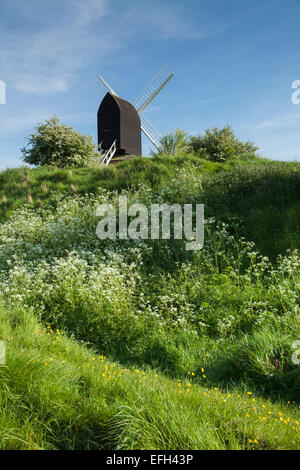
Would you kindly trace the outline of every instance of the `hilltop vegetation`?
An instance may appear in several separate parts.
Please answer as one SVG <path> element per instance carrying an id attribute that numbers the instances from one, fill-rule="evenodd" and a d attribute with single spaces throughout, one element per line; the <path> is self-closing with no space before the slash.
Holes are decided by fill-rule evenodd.
<path id="1" fill-rule="evenodd" d="M 257 250 L 275 260 L 277 255 L 300 246 L 299 230 L 300 222 L 299 200 L 300 180 L 298 163 L 271 161 L 255 158 L 233 158 L 224 163 L 212 162 L 189 154 L 176 157 L 137 158 L 129 162 L 124 162 L 104 168 L 78 168 L 66 170 L 43 166 L 33 169 L 26 167 L 6 170 L 0 173 L 0 220 L 4 221 L 21 205 L 28 203 L 35 208 L 43 208 L 55 205 L 55 193 L 59 192 L 68 195 L 96 194 L 100 188 L 109 191 L 135 190 L 141 185 L 148 185 L 153 192 L 158 194 L 162 191 L 171 203 L 180 202 L 200 202 L 205 203 L 205 214 L 225 221 L 235 219 L 239 225 L 239 234 L 256 243 Z"/>
<path id="2" fill-rule="evenodd" d="M 96 148 L 92 141 L 92 136 L 87 136 L 80 133 L 73 128 L 61 123 L 59 118 L 55 115 L 44 122 L 38 124 L 35 129 L 35 133 L 30 135 L 27 139 L 27 144 L 21 150 L 23 154 L 23 160 L 32 165 L 50 165 L 62 168 L 82 167 L 87 166 L 96 159 Z"/>
<path id="3" fill-rule="evenodd" d="M 300 182 L 299 163 L 272 162 L 255 157 L 231 158 L 224 162 L 213 162 L 194 155 L 183 155 L 175 157 L 138 158 L 106 168 L 62 169 L 42 167 L 35 169 L 22 168 L 4 171 L 0 175 L 1 206 L 0 245 L 0 337 L 8 342 L 7 367 L 0 367 L 1 387 L 0 448 L 10 448 L 231 449 L 295 449 L 300 447 L 299 419 L 300 369 L 292 360 L 293 342 L 300 339 L 299 304 L 300 267 L 299 244 L 299 196 Z M 99 241 L 94 233 L 98 220 L 94 212 L 100 203 L 107 202 L 117 205 L 119 194 L 126 194 L 130 203 L 138 201 L 148 206 L 153 202 L 205 204 L 206 228 L 204 248 L 197 252 L 187 252 L 182 240 Z"/>

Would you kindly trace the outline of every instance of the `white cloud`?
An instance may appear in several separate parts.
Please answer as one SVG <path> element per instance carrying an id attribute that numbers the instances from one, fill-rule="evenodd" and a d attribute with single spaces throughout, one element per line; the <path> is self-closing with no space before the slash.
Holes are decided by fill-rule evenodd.
<path id="1" fill-rule="evenodd" d="M 223 21 L 220 17 L 217 20 L 215 12 L 211 12 L 206 2 L 205 7 L 201 8 L 202 0 L 198 6 L 203 12 L 196 22 L 191 12 L 188 0 L 181 2 L 176 2 L 168 0 L 164 0 L 164 2 L 138 2 L 134 1 L 128 2 L 129 6 L 123 14 L 122 22 L 125 34 L 128 30 L 133 32 L 144 39 L 151 37 L 154 39 L 177 39 L 181 40 L 198 39 L 203 39 L 211 37 L 221 33 L 228 29 L 231 24 L 227 21 Z"/>
<path id="2" fill-rule="evenodd" d="M 15 116 L 6 116 L 0 117 L 0 126 L 2 130 L 6 137 L 10 134 L 13 134 L 19 131 L 23 131 L 24 129 L 33 130 L 33 128 L 36 124 L 44 119 L 48 114 L 43 110 L 39 110 L 28 108 L 20 114 Z"/>
<path id="3" fill-rule="evenodd" d="M 69 82 L 95 61 L 100 62 L 103 58 L 125 49 L 127 45 L 146 39 L 200 39 L 217 34 L 228 27 L 227 23 L 215 21 L 212 15 L 211 21 L 202 21 L 200 27 L 196 25 L 193 17 L 189 14 L 185 4 L 169 2 L 164 3 L 153 1 L 150 6 L 147 2 L 109 0 L 53 0 L 49 1 L 31 0 L 2 0 L 1 8 L 8 18 L 15 17 L 15 27 L 8 29 L 4 16 L 0 22 L 0 49 L 3 75 L 10 86 L 20 92 L 30 94 L 43 94 L 67 91 Z"/>
<path id="4" fill-rule="evenodd" d="M 3 0 L 4 10 L 16 17 L 16 27 L 8 29 L 3 18 L 0 36 L 0 48 L 2 67 L 1 73 L 10 87 L 22 93 L 39 94 L 51 94 L 55 92 L 65 92 L 68 88 L 68 82 L 85 66 L 89 63 L 90 58 L 96 47 L 96 38 L 90 35 L 89 28 L 93 22 L 101 21 L 106 11 L 106 0 L 67 0 L 62 3 L 56 1 L 50 2 L 42 2 L 44 9 L 40 7 L 41 3 L 34 0 L 29 0 L 25 3 L 14 0 L 9 4 L 7 0 Z M 107 52 L 109 46 L 104 42 L 98 41 L 97 50 L 98 58 Z M 115 49 L 112 40 L 111 49 Z"/>
<path id="5" fill-rule="evenodd" d="M 106 15 L 108 11 L 108 4 L 106 0 L 68 0 L 74 7 L 76 14 L 77 25 L 82 27 L 86 27 L 91 23 L 98 20 Z"/>
<path id="6" fill-rule="evenodd" d="M 37 124 L 49 118 L 49 117 L 55 113 L 51 113 L 45 108 L 40 108 L 26 107 L 19 115 L 8 115 L 3 111 L 0 116 L 0 126 L 1 130 L 5 135 L 7 137 L 14 134 L 19 131 L 22 131 L 28 133 L 32 132 Z M 73 125 L 74 121 L 78 124 L 94 123 L 95 119 L 94 114 L 87 112 L 67 113 L 67 112 L 60 115 L 62 121 L 68 125 Z"/>
<path id="7" fill-rule="evenodd" d="M 262 122 L 256 126 L 256 129 L 262 129 L 278 127 L 290 126 L 299 125 L 300 121 L 300 114 L 286 114 L 288 115 L 276 116 L 275 116 Z"/>
<path id="8" fill-rule="evenodd" d="M 67 82 L 67 78 L 57 78 L 55 77 L 49 78 L 42 76 L 38 76 L 26 77 L 19 77 L 15 84 L 15 89 L 23 93 L 28 93 L 42 95 L 55 93 L 60 92 L 64 92 L 68 90 Z"/>

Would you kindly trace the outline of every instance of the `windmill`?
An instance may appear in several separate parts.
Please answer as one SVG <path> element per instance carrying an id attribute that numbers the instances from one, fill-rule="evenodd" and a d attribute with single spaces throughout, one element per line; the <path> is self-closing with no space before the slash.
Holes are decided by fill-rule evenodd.
<path id="1" fill-rule="evenodd" d="M 141 155 L 141 130 L 152 144 L 159 150 L 161 137 L 159 133 L 145 117 L 142 113 L 173 77 L 174 75 L 165 65 L 152 79 L 147 85 L 139 96 L 134 100 L 133 104 L 119 97 L 116 93 L 99 73 L 98 79 L 94 84 L 99 93 L 103 96 L 103 89 L 108 90 L 101 103 L 99 108 L 97 117 L 98 127 L 98 147 L 102 154 L 101 161 L 104 165 L 118 161 L 117 157 L 124 159 L 129 158 L 134 155 Z"/>

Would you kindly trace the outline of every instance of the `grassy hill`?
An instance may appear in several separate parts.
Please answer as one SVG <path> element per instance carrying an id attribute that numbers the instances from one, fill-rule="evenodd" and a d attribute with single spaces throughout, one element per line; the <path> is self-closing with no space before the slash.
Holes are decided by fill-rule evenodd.
<path id="1" fill-rule="evenodd" d="M 292 362 L 293 342 L 300 339 L 299 304 L 300 269 L 299 164 L 255 159 L 244 161 L 233 159 L 224 164 L 210 162 L 187 155 L 174 158 L 139 158 L 106 168 L 62 170 L 47 168 L 6 170 L 0 174 L 1 219 L 0 230 L 0 338 L 7 343 L 7 365 L 0 367 L 0 448 L 69 449 L 300 449 L 300 368 Z M 197 252 L 186 251 L 182 240 L 101 241 L 96 238 L 96 207 L 102 202 L 117 203 L 119 193 L 126 194 L 130 202 L 204 203 L 207 220 L 204 248 Z"/>
<path id="2" fill-rule="evenodd" d="M 87 168 L 66 170 L 44 167 L 33 169 L 26 167 L 5 170 L 0 173 L 0 220 L 4 221 L 20 206 L 29 202 L 34 207 L 45 207 L 52 203 L 52 195 L 58 191 L 67 195 L 96 193 L 100 187 L 108 191 L 134 189 L 143 184 L 149 185 L 153 191 L 159 191 L 179 176 L 186 174 L 198 183 L 196 190 L 189 188 L 186 197 L 205 203 L 206 214 L 224 220 L 236 218 L 240 223 L 242 233 L 247 239 L 255 241 L 257 248 L 274 259 L 278 254 L 299 247 L 300 221 L 299 201 L 300 181 L 300 163 L 282 162 L 251 158 L 243 162 L 233 159 L 223 164 L 210 162 L 188 155 L 175 158 L 138 158 L 105 168 Z M 178 198 L 177 194 L 171 193 L 170 196 L 175 203 Z"/>

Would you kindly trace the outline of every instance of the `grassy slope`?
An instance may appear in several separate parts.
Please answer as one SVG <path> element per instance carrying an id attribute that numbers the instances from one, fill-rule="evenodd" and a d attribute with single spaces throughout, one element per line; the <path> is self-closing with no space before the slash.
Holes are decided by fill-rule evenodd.
<path id="1" fill-rule="evenodd" d="M 299 198 L 300 184 L 300 164 L 294 163 L 263 160 L 252 160 L 242 163 L 238 160 L 223 164 L 209 162 L 191 156 L 171 159 L 159 159 L 139 158 L 103 169 L 99 168 L 63 170 L 42 167 L 35 169 L 24 168 L 9 169 L 0 173 L 0 220 L 6 220 L 16 208 L 29 201 L 35 207 L 44 207 L 48 205 L 54 192 L 62 191 L 68 194 L 96 193 L 99 187 L 110 190 L 119 190 L 136 187 L 140 184 L 147 183 L 153 188 L 160 189 L 181 170 L 193 168 L 194 177 L 202 181 L 203 190 L 198 193 L 197 202 L 204 202 L 207 215 L 217 217 L 223 220 L 235 217 L 242 222 L 241 233 L 248 239 L 254 241 L 263 254 L 275 258 L 278 254 L 300 246 L 300 202 Z"/>
<path id="2" fill-rule="evenodd" d="M 258 449 L 299 448 L 299 404 L 285 404 L 252 397 L 243 386 L 230 392 L 215 390 L 213 385 L 205 386 L 201 369 L 196 371 L 196 377 L 190 382 L 190 375 L 177 372 L 173 380 L 148 368 L 144 377 L 135 367 L 113 366 L 109 360 L 98 358 L 95 352 L 66 337 L 59 339 L 60 335 L 47 334 L 47 328 L 39 324 L 35 316 L 28 310 L 15 311 L 5 308 L 0 315 L 0 337 L 9 341 L 7 368 L 1 368 L 1 409 L 6 411 L 0 416 L 0 448 L 177 448 Z M 165 191 L 167 201 L 171 196 L 173 202 L 182 201 L 181 191 L 168 193 L 168 182 L 175 179 L 179 170 L 183 172 L 188 168 L 190 178 L 200 182 L 199 189 L 183 194 L 186 202 L 205 202 L 207 214 L 227 219 L 234 217 L 243 222 L 238 231 L 249 239 L 254 239 L 262 253 L 273 257 L 289 248 L 299 247 L 298 198 L 300 181 L 298 164 L 262 161 L 249 162 L 245 165 L 235 161 L 225 165 L 214 164 L 190 157 L 165 160 L 137 159 L 104 169 L 83 169 L 68 171 L 43 168 L 32 170 L 21 168 L 0 173 L 0 194 L 4 200 L 1 207 L 1 215 L 3 222 L 20 205 L 32 199 L 33 205 L 45 207 L 54 204 L 52 196 L 58 190 L 71 194 L 97 192 L 99 187 L 121 190 L 129 187 L 134 188 L 146 182 L 156 191 Z M 222 283 L 227 283 L 226 294 L 222 301 L 234 305 L 237 301 L 236 287 L 231 280 L 223 278 Z M 228 374 L 233 372 L 229 353 L 223 364 Z M 174 282 L 174 292 L 183 286 L 184 279 L 179 276 Z M 207 281 L 207 296 L 211 287 L 216 291 L 220 286 L 210 286 Z M 242 340 L 238 347 L 243 349 L 245 345 Z"/>
<path id="3" fill-rule="evenodd" d="M 228 165 L 209 162 L 189 156 L 172 159 L 163 159 L 137 158 L 133 160 L 104 168 L 88 168 L 65 170 L 47 167 L 41 167 L 33 169 L 26 167 L 5 170 L 0 173 L 0 197 L 1 203 L 0 220 L 5 220 L 17 208 L 21 205 L 28 202 L 28 198 L 32 198 L 32 203 L 35 207 L 47 205 L 51 199 L 51 195 L 58 190 L 70 195 L 77 193 L 81 194 L 97 192 L 99 187 L 109 190 L 119 190 L 136 187 L 140 184 L 147 183 L 155 188 L 159 188 L 176 175 L 177 169 L 193 168 L 196 175 L 217 173 L 235 166 L 234 162 Z"/>
<path id="4" fill-rule="evenodd" d="M 0 449 L 192 449 L 294 449 L 300 446 L 298 406 L 275 403 L 238 391 L 228 393 L 196 384 L 199 377 L 187 375 L 180 380 L 174 381 L 152 370 L 126 369 L 57 332 L 40 324 L 29 310 L 22 309 L 12 311 L 4 310 L 0 316 L 0 335 L 8 340 L 9 350 L 7 366 L 1 368 L 0 395 Z"/>

